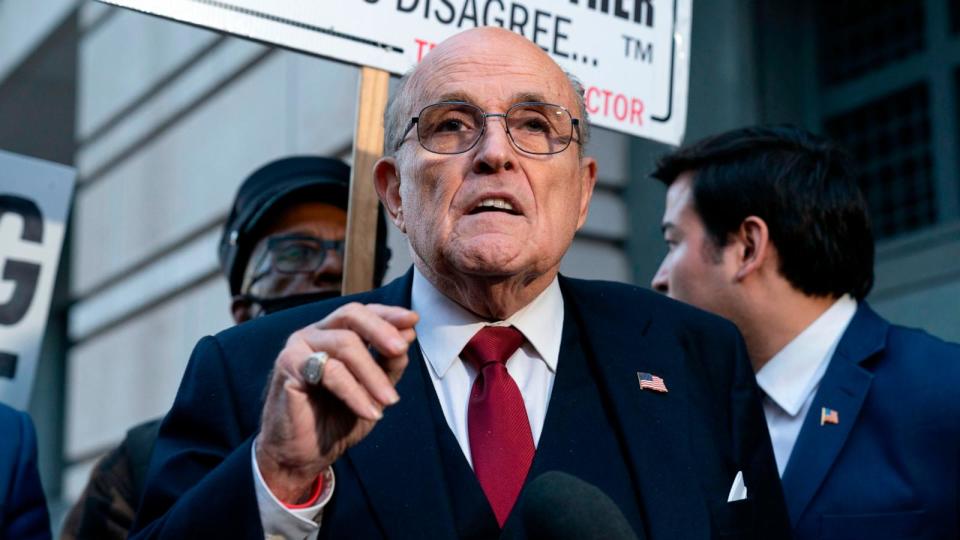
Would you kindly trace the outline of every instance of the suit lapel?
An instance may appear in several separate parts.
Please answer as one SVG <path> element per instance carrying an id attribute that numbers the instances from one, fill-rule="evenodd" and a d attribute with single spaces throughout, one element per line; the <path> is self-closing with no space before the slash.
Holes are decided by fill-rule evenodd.
<path id="1" fill-rule="evenodd" d="M 874 375 L 860 364 L 884 348 L 888 324 L 862 302 L 843 336 L 826 371 L 804 421 L 782 479 L 792 525 L 796 526 L 800 518 L 826 477 L 844 444 L 858 416 Z M 822 407 L 837 411 L 840 423 L 820 425 Z"/>
<path id="2" fill-rule="evenodd" d="M 433 432 L 432 417 L 426 397 L 434 389 L 425 387 L 424 364 L 418 343 L 414 341 L 409 350 L 409 364 L 397 385 L 401 400 L 385 411 L 384 417 L 360 444 L 347 451 L 346 456 L 360 480 L 372 508 L 389 537 L 404 538 L 455 537 L 456 533 L 443 476 L 439 451 Z M 370 301 L 409 307 L 413 270 L 380 290 L 380 298 L 372 297 Z"/>
<path id="3" fill-rule="evenodd" d="M 596 367 L 601 393 L 610 396 L 609 405 L 622 434 L 642 503 L 648 531 L 653 538 L 696 538 L 709 536 L 710 515 L 698 488 L 698 481 L 689 465 L 693 460 L 687 446 L 686 429 L 687 419 L 684 378 L 675 368 L 681 362 L 673 362 L 673 356 L 683 354 L 678 344 L 664 343 L 655 332 L 648 331 L 653 323 L 648 316 L 638 320 L 633 313 L 624 312 L 622 304 L 578 294 L 575 284 L 565 279 L 561 279 L 565 300 L 574 302 L 573 311 L 584 331 L 581 337 L 586 352 Z M 639 389 L 637 371 L 651 373 L 662 377 L 669 391 L 665 393 Z"/>

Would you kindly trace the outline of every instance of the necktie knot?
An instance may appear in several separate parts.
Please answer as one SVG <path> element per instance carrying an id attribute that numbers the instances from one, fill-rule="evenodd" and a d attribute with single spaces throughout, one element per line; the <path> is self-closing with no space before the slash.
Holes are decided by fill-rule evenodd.
<path id="1" fill-rule="evenodd" d="M 480 372 L 484 366 L 493 363 L 503 364 L 518 350 L 525 340 L 523 334 L 513 326 L 486 326 L 475 334 L 463 349 L 461 356 Z"/>

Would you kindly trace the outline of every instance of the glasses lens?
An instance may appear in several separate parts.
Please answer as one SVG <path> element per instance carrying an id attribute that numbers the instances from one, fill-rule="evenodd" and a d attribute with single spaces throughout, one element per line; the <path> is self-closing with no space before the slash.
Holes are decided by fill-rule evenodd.
<path id="1" fill-rule="evenodd" d="M 471 104 L 450 102 L 434 104 L 423 109 L 418 117 L 417 126 L 419 139 L 424 148 L 434 153 L 449 154 L 464 152 L 475 144 L 482 132 L 484 121 L 483 111 Z"/>
<path id="2" fill-rule="evenodd" d="M 319 239 L 301 238 L 281 238 L 271 244 L 270 249 L 275 270 L 284 273 L 310 272 L 320 267 L 324 260 L 326 252 L 325 248 Z"/>
<path id="3" fill-rule="evenodd" d="M 526 152 L 536 154 L 551 154 L 561 152 L 569 145 L 572 138 L 572 118 L 569 112 L 562 107 L 556 105 L 541 103 L 520 103 L 508 109 L 506 121 L 511 136 L 517 147 Z"/>

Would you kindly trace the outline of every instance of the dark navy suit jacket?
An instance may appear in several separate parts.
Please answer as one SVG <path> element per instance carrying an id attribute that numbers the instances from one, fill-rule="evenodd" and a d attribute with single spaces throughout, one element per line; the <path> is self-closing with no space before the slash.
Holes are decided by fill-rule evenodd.
<path id="1" fill-rule="evenodd" d="M 36 462 L 37 449 L 36 436 L 32 422 L 26 414 L 0 404 L 0 539 L 32 540 L 51 539 L 49 516 Z"/>
<path id="2" fill-rule="evenodd" d="M 888 324 L 867 305 L 861 302 L 830 363 L 802 427 L 782 478 L 795 535 L 799 539 L 960 539 L 960 346 L 937 339 L 923 332 Z M 839 423 L 819 425 L 822 407 L 837 410 Z"/>
<path id="3" fill-rule="evenodd" d="M 563 332 L 576 328 L 583 354 L 562 349 L 535 468 L 546 440 L 552 441 L 551 468 L 600 480 L 616 473 L 615 481 L 631 487 L 609 495 L 635 525 L 639 538 L 782 538 L 789 535 L 787 515 L 754 379 L 740 336 L 730 323 L 639 288 L 618 284 L 559 279 L 567 311 Z M 348 300 L 410 306 L 412 273 L 370 293 L 296 308 L 258 319 L 198 342 L 173 407 L 164 421 L 153 456 L 146 491 L 136 519 L 134 538 L 228 537 L 262 539 L 251 467 L 251 443 L 257 432 L 265 386 L 276 355 L 291 332 L 316 321 Z M 410 348 L 410 364 L 396 387 L 401 397 L 367 437 L 335 463 L 336 491 L 323 516 L 320 538 L 456 538 L 465 532 L 459 497 L 449 495 L 449 460 L 441 457 L 436 429 L 436 395 L 425 374 L 418 345 Z M 589 442 L 565 450 L 559 432 L 577 433 L 582 425 L 571 425 L 580 407 L 601 411 L 600 433 L 611 443 L 591 455 Z M 661 376 L 670 392 L 659 393 L 638 388 L 638 370 Z M 748 499 L 728 504 L 728 493 L 738 471 L 745 472 Z M 572 358 L 584 358 L 582 376 L 589 384 L 578 389 L 566 372 L 578 365 Z M 584 403 L 584 396 L 601 396 Z"/>

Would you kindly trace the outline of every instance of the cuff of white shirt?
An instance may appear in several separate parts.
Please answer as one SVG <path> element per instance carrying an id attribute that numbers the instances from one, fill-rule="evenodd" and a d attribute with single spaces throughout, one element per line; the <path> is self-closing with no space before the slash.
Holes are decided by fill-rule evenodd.
<path id="1" fill-rule="evenodd" d="M 322 473 L 323 481 L 323 489 L 315 505 L 304 508 L 292 509 L 287 507 L 271 492 L 262 476 L 257 463 L 255 450 L 256 446 L 256 441 L 251 445 L 252 451 L 251 456 L 257 502 L 262 526 L 267 539 L 281 538 L 288 539 L 305 539 L 316 538 L 322 519 L 322 510 L 332 497 L 335 485 L 333 470 L 329 467 Z"/>

